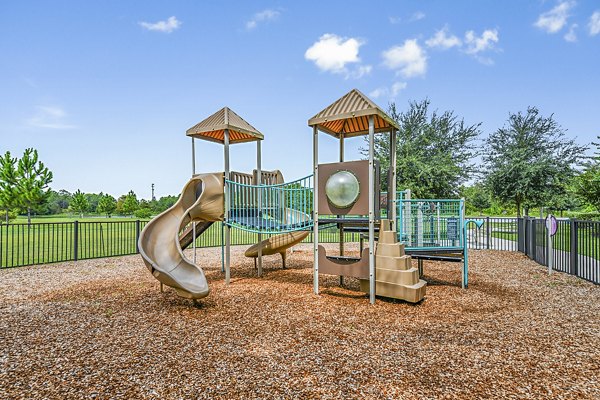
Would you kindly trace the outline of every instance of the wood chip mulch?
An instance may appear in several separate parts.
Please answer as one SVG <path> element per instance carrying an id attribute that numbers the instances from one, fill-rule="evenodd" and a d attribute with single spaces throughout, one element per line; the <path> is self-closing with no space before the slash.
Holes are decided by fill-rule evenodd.
<path id="1" fill-rule="evenodd" d="M 417 305 L 380 298 L 373 307 L 358 289 L 358 280 L 346 279 L 343 289 L 337 277 L 321 277 L 321 296 L 312 294 L 312 253 L 310 245 L 301 245 L 288 259 L 288 270 L 280 269 L 280 256 L 264 257 L 264 277 L 256 278 L 252 259 L 243 258 L 244 246 L 232 250 L 232 284 L 225 286 L 220 269 L 220 249 L 198 249 L 198 259 L 210 278 L 211 294 L 196 305 L 177 296 L 169 289 L 162 293 L 138 256 L 82 261 L 0 271 L 0 399 L 29 399 L 138 398 L 163 399 L 216 398 L 309 398 L 332 399 L 362 398 L 393 399 L 441 398 L 600 398 L 600 287 L 558 272 L 548 277 L 545 269 L 518 253 L 491 251 L 470 251 L 470 288 L 460 289 L 460 266 L 451 263 L 425 262 L 425 279 L 429 282 L 426 299 Z"/>

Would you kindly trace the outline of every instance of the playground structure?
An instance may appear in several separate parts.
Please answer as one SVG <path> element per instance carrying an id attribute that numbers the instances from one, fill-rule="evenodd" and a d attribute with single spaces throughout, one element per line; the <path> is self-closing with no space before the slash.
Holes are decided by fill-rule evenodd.
<path id="1" fill-rule="evenodd" d="M 425 297 L 426 282 L 422 280 L 423 260 L 463 261 L 463 288 L 467 285 L 464 203 L 460 200 L 410 200 L 410 192 L 396 192 L 396 139 L 397 123 L 362 93 L 354 89 L 310 119 L 307 124 L 313 128 L 313 174 L 285 183 L 280 171 L 263 171 L 261 167 L 261 142 L 265 136 L 226 106 L 186 131 L 192 139 L 192 179 L 186 184 L 178 203 L 148 223 L 140 235 L 139 248 L 147 268 L 160 283 L 174 288 L 183 297 L 198 299 L 210 293 L 203 271 L 182 252 L 214 222 L 221 221 L 224 227 L 223 268 L 227 285 L 231 277 L 231 228 L 258 233 L 258 242 L 246 250 L 245 256 L 254 258 L 258 276 L 262 276 L 262 257 L 280 253 L 285 268 L 287 250 L 313 233 L 314 263 L 314 293 L 319 294 L 319 274 L 339 275 L 341 285 L 345 276 L 359 278 L 361 290 L 369 293 L 370 302 L 374 304 L 376 295 L 418 302 Z M 224 173 L 196 174 L 195 138 L 222 144 L 224 149 Z M 230 171 L 229 145 L 256 141 L 256 168 L 251 174 Z M 389 135 L 390 149 L 389 191 L 392 195 L 382 194 L 379 188 L 381 171 L 374 157 L 374 136 L 377 132 Z M 369 150 L 368 160 L 344 161 L 344 139 L 368 134 Z M 319 164 L 318 132 L 329 134 L 339 140 L 339 163 Z M 344 231 L 358 231 L 368 242 L 368 247 L 361 250 L 359 258 L 345 256 Z M 339 254 L 330 256 L 319 242 L 319 230 L 336 227 L 340 231 Z M 418 268 L 412 267 L 412 258 L 418 259 Z"/>

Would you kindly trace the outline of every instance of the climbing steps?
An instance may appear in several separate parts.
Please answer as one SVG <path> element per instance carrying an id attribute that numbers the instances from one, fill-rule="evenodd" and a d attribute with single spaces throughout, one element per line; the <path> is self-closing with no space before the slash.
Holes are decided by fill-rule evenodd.
<path id="1" fill-rule="evenodd" d="M 421 301 L 424 297 L 426 292 L 426 281 L 419 279 L 418 269 L 412 266 L 411 257 L 405 254 L 404 244 L 398 243 L 396 231 L 391 229 L 389 220 L 382 220 L 379 233 L 379 240 L 376 249 L 376 295 L 386 297 L 399 299 L 414 303 Z M 369 292 L 369 280 L 361 280 L 360 284 L 362 292 Z"/>

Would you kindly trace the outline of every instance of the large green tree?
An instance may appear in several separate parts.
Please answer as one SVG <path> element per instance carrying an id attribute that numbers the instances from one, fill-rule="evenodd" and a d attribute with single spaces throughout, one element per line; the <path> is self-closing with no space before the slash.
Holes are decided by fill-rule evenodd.
<path id="1" fill-rule="evenodd" d="M 7 151 L 0 159 L 0 208 L 4 213 L 5 221 L 8 225 L 10 212 L 18 206 L 18 199 L 16 191 L 16 185 L 17 181 L 16 168 L 17 159 L 12 157 L 10 152 Z"/>
<path id="2" fill-rule="evenodd" d="M 78 189 L 73 195 L 70 203 L 70 207 L 72 211 L 79 214 L 81 218 L 83 218 L 83 214 L 89 210 L 90 205 L 87 196 Z"/>
<path id="3" fill-rule="evenodd" d="M 480 134 L 480 124 L 468 125 L 452 111 L 439 112 L 430 110 L 430 101 L 426 99 L 419 102 L 410 102 L 408 110 L 399 113 L 395 103 L 390 104 L 389 113 L 400 125 L 397 137 L 397 181 L 399 189 L 411 189 L 414 198 L 452 198 L 458 196 L 460 186 L 471 177 L 475 170 L 472 160 L 475 154 L 475 141 Z M 390 166 L 389 149 L 389 134 L 381 134 L 375 136 L 375 158 L 380 161 L 383 185 L 382 190 L 387 190 L 387 172 Z M 369 148 L 361 148 L 362 154 L 367 156 Z"/>
<path id="4" fill-rule="evenodd" d="M 115 212 L 117 207 L 117 203 L 114 197 L 108 194 L 103 194 L 99 201 L 98 200 L 97 211 L 98 213 L 105 214 L 109 219 L 114 212 Z"/>
<path id="5" fill-rule="evenodd" d="M 126 215 L 133 215 L 133 214 L 139 207 L 139 202 L 137 198 L 137 195 L 132 191 L 134 190 L 130 190 L 127 195 L 124 196 L 122 206 L 122 213 Z"/>
<path id="6" fill-rule="evenodd" d="M 553 115 L 546 117 L 542 116 L 537 108 L 529 107 L 526 112 L 510 113 L 507 124 L 490 135 L 485 142 L 483 158 L 486 184 L 493 196 L 504 202 L 515 204 L 517 216 L 521 216 L 522 208 L 528 214 L 528 208 L 544 206 L 555 196 L 565 194 L 569 182 L 575 174 L 575 168 L 587 147 L 577 145 L 574 140 L 565 138 L 565 131 L 554 119 Z"/>
<path id="7" fill-rule="evenodd" d="M 27 211 L 28 223 L 31 223 L 31 212 L 45 202 L 49 195 L 49 190 L 48 185 L 52 182 L 53 174 L 39 159 L 37 149 L 29 148 L 24 151 L 23 156 L 18 160 L 16 174 L 17 180 L 16 189 L 19 206 L 23 209 Z"/>

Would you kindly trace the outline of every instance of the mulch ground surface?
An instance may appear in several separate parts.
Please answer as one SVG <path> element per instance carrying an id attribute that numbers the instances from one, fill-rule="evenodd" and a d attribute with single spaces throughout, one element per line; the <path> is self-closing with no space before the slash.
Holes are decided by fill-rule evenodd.
<path id="1" fill-rule="evenodd" d="M 198 249 L 198 259 L 210 280 L 211 294 L 196 305 L 177 296 L 171 288 L 162 293 L 139 256 L 134 256 L 0 270 L 0 399 L 154 398 L 159 399 L 217 398 L 310 398 L 333 399 L 362 398 L 402 399 L 433 398 L 600 398 L 600 287 L 558 272 L 548 277 L 545 269 L 518 253 L 473 250 L 470 254 L 470 287 L 466 290 L 460 289 L 460 266 L 449 263 L 425 262 L 425 279 L 429 282 L 426 299 L 418 304 L 381 299 L 371 306 L 355 279 L 346 279 L 342 289 L 338 277 L 321 276 L 321 295 L 312 293 L 312 250 L 305 244 L 288 257 L 288 269 L 282 270 L 279 256 L 264 257 L 264 276 L 257 279 L 252 260 L 243 257 L 244 248 L 232 249 L 232 283 L 226 287 L 220 268 L 220 249 Z"/>

